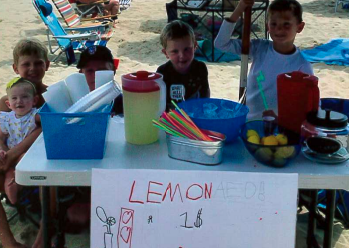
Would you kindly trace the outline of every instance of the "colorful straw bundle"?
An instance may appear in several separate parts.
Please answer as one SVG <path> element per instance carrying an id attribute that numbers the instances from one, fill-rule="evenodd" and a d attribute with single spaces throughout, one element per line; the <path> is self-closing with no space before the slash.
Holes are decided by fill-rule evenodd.
<path id="1" fill-rule="evenodd" d="M 216 141 L 201 131 L 184 111 L 178 107 L 174 101 L 171 102 L 176 108 L 176 110 L 172 110 L 168 113 L 164 112 L 159 120 L 160 121 L 153 120 L 153 125 L 158 128 L 163 130 L 167 133 L 174 136 L 204 141 Z"/>

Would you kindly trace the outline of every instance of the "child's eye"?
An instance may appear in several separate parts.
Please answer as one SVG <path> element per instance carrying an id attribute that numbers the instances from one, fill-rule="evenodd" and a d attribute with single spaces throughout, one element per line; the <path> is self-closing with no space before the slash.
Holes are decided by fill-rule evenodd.
<path id="1" fill-rule="evenodd" d="M 44 62 L 40 60 L 41 61 L 36 61 L 35 64 L 35 66 L 41 66 L 45 63 Z"/>

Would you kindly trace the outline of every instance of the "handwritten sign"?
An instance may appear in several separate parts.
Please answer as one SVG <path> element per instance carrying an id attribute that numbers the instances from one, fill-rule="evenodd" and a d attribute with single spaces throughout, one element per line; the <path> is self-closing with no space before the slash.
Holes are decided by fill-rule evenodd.
<path id="1" fill-rule="evenodd" d="M 296 224 L 298 175 L 292 174 L 245 173 L 218 171 L 180 171 L 158 170 L 111 170 L 93 169 L 92 175 L 91 245 L 92 248 L 208 248 L 256 247 L 261 248 L 273 247 L 294 248 Z"/>

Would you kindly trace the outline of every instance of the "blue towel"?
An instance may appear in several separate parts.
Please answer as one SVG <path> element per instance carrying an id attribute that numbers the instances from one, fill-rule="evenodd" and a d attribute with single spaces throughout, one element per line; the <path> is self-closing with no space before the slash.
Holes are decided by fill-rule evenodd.
<path id="1" fill-rule="evenodd" d="M 332 39 L 329 43 L 316 47 L 312 49 L 306 50 L 301 51 L 301 52 L 307 61 L 311 62 L 323 62 L 327 64 L 334 64 L 338 65 L 349 66 L 349 39 Z"/>
<path id="2" fill-rule="evenodd" d="M 195 58 L 201 61 L 219 62 L 228 62 L 238 60 L 240 60 L 240 56 L 230 53 L 224 53 L 217 49 L 214 49 L 214 60 L 212 61 L 212 54 L 213 50 L 212 43 L 210 40 L 199 40 L 198 43 L 199 48 L 197 49 L 195 54 Z"/>

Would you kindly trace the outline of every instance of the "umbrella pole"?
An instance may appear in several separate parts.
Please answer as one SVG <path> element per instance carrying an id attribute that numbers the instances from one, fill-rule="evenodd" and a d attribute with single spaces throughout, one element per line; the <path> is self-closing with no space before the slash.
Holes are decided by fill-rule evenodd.
<path id="1" fill-rule="evenodd" d="M 242 45 L 241 62 L 240 79 L 239 98 L 239 102 L 246 103 L 246 90 L 247 86 L 248 64 L 248 59 L 250 43 L 250 36 L 251 22 L 252 8 L 248 6 L 245 10 L 244 15 L 243 29 L 242 40 Z"/>

